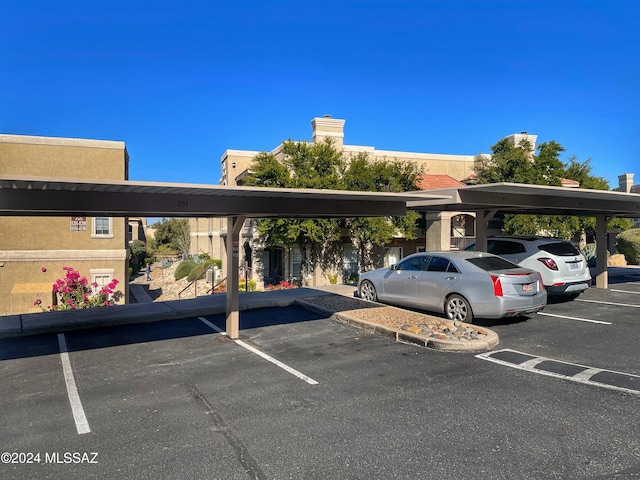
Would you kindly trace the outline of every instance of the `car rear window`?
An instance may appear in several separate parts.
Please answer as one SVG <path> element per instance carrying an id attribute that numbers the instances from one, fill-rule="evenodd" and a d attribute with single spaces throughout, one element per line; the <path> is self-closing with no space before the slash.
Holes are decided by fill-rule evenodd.
<path id="1" fill-rule="evenodd" d="M 526 252 L 526 248 L 522 243 L 518 242 L 511 241 L 505 240 L 488 240 L 487 245 L 488 245 L 487 252 L 492 253 L 496 255 L 502 255 L 517 254 Z"/>
<path id="2" fill-rule="evenodd" d="M 539 249 L 551 254 L 559 256 L 572 256 L 579 255 L 579 251 L 575 247 L 574 245 L 569 242 L 556 242 L 552 243 L 544 244 L 539 245 Z"/>
<path id="3" fill-rule="evenodd" d="M 515 269 L 522 268 L 500 257 L 495 257 L 478 257 L 465 259 L 470 263 L 486 271 L 503 270 Z"/>

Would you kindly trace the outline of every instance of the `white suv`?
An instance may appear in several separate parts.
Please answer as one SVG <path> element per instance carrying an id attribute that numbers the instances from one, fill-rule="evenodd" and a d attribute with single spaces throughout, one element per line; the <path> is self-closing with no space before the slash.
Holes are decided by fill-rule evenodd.
<path id="1" fill-rule="evenodd" d="M 549 295 L 570 295 L 575 297 L 590 287 L 591 283 L 591 275 L 586 259 L 571 242 L 562 239 L 534 236 L 496 236 L 487 238 L 487 252 L 498 255 L 514 263 L 540 272 L 545 287 Z M 466 248 L 475 251 L 475 243 Z"/>

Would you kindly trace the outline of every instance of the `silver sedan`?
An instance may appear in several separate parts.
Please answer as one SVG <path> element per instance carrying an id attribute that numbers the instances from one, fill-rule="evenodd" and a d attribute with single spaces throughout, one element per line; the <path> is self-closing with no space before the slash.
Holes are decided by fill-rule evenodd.
<path id="1" fill-rule="evenodd" d="M 514 264 L 498 256 L 483 252 L 463 251 L 440 251 L 414 254 L 406 257 L 394 265 L 366 272 L 360 275 L 357 294 L 365 300 L 383 302 L 437 312 L 444 312 L 447 318 L 469 323 L 475 318 L 489 318 L 494 319 L 532 314 L 543 309 L 547 301 L 547 295 L 538 272 Z"/>

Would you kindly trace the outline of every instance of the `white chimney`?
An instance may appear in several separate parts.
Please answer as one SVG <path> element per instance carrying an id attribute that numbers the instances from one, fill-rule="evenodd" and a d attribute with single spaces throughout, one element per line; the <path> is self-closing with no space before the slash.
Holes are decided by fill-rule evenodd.
<path id="1" fill-rule="evenodd" d="M 616 190 L 621 192 L 630 193 L 633 185 L 633 181 L 634 173 L 625 173 L 618 176 L 618 180 L 619 184 L 618 188 Z"/>
<path id="2" fill-rule="evenodd" d="M 319 117 L 313 118 L 311 122 L 313 130 L 312 139 L 313 142 L 320 142 L 327 138 L 333 139 L 333 144 L 338 150 L 342 150 L 344 138 L 344 128 L 345 120 L 341 119 L 333 119 L 330 115 L 326 115 L 323 117 Z"/>

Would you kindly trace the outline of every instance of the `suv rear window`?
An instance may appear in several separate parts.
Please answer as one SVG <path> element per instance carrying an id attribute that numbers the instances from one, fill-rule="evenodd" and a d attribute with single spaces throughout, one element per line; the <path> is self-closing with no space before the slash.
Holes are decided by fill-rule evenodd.
<path id="1" fill-rule="evenodd" d="M 575 247 L 574 245 L 569 242 L 556 242 L 552 243 L 544 244 L 539 245 L 539 249 L 551 254 L 559 256 L 572 256 L 579 255 L 579 251 Z"/>
<path id="2" fill-rule="evenodd" d="M 486 271 L 503 270 L 515 269 L 522 268 L 517 265 L 510 262 L 500 257 L 476 257 L 465 259 L 470 263 Z"/>
<path id="3" fill-rule="evenodd" d="M 504 240 L 488 240 L 487 245 L 487 251 L 496 255 L 503 255 L 523 253 L 526 252 L 526 248 L 522 243 L 514 241 Z"/>

